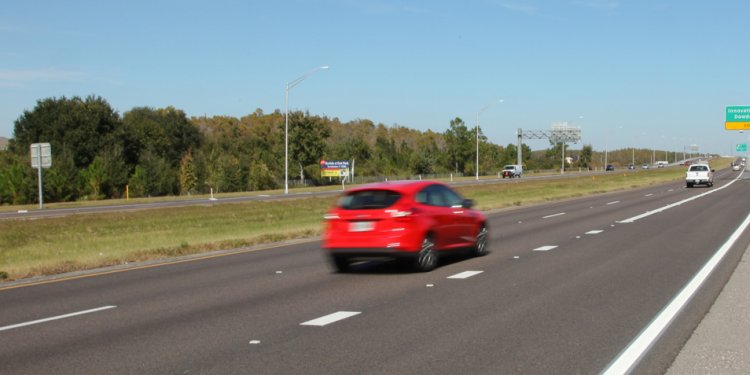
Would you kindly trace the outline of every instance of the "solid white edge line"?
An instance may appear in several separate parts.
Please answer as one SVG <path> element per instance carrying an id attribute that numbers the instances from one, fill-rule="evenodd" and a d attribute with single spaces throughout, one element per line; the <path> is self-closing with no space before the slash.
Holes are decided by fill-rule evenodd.
<path id="1" fill-rule="evenodd" d="M 564 213 L 560 213 L 549 215 L 542 217 L 542 219 L 545 219 L 559 216 L 567 214 L 563 212 Z"/>
<path id="2" fill-rule="evenodd" d="M 300 325 L 313 326 L 323 326 L 357 315 L 362 313 L 360 312 L 341 311 L 334 313 L 318 318 L 301 323 Z"/>
<path id="3" fill-rule="evenodd" d="M 116 308 L 117 306 L 111 305 L 77 312 L 46 318 L 23 323 L 0 327 L 0 331 L 4 331 L 27 326 L 43 323 L 51 321 L 63 319 L 86 314 L 92 313 L 109 309 Z"/>
<path id="4" fill-rule="evenodd" d="M 450 276 L 448 276 L 447 279 L 465 279 L 482 273 L 485 271 L 466 271 Z"/>
<path id="5" fill-rule="evenodd" d="M 698 195 L 673 203 L 651 211 L 646 211 L 648 212 L 621 221 L 617 221 L 617 223 L 632 223 L 643 218 L 665 211 L 669 209 L 716 192 L 726 188 L 730 186 L 740 178 L 742 174 L 739 175 L 739 176 L 725 185 Z"/>
<path id="6" fill-rule="evenodd" d="M 683 288 L 672 300 L 617 357 L 602 373 L 604 375 L 628 373 L 650 348 L 689 301 L 724 257 L 750 223 L 750 214 L 693 278 Z"/>

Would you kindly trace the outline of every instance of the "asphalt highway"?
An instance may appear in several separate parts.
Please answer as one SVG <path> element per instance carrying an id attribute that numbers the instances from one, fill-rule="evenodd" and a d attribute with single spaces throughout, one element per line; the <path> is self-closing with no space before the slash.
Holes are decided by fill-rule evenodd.
<path id="1" fill-rule="evenodd" d="M 326 263 L 317 240 L 202 259 L 46 282 L 0 285 L 0 374 L 111 373 L 396 374 L 598 373 L 605 372 L 664 373 L 711 306 L 750 243 L 750 235 L 740 227 L 750 212 L 750 200 L 741 199 L 750 181 L 737 178 L 740 172 L 718 171 L 714 187 L 686 189 L 682 182 L 490 213 L 490 254 L 480 258 L 453 258 L 442 260 L 440 267 L 430 273 L 416 273 L 390 262 L 361 263 L 352 274 L 335 274 Z M 727 250 L 702 282 L 651 341 L 637 341 L 654 325 L 721 249 Z"/>
<path id="2" fill-rule="evenodd" d="M 70 215 L 96 213 L 130 211 L 161 208 L 169 208 L 202 205 L 213 205 L 244 202 L 249 201 L 263 201 L 289 199 L 302 199 L 312 196 L 334 196 L 340 194 L 340 189 L 314 192 L 292 192 L 288 194 L 260 194 L 235 197 L 218 198 L 183 199 L 179 200 L 142 203 L 112 204 L 108 205 L 61 208 L 53 208 L 7 211 L 0 212 L 0 219 L 17 219 L 22 218 L 29 219 L 47 217 L 61 217 Z M 602 174 L 606 172 L 572 172 L 562 175 L 558 174 L 533 176 L 525 176 L 524 179 L 561 179 L 582 176 L 580 175 L 593 176 Z M 501 182 L 510 182 L 514 179 L 490 178 L 485 177 L 480 180 L 463 180 L 450 184 L 457 186 L 476 184 L 493 184 Z"/>

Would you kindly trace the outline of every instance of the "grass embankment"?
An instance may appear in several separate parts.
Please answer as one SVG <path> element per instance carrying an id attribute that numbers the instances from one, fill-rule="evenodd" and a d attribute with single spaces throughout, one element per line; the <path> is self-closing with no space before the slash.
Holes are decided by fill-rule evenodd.
<path id="1" fill-rule="evenodd" d="M 28 220 L 0 220 L 0 279 L 17 279 L 39 275 L 45 275 L 138 261 L 150 260 L 223 249 L 229 249 L 251 245 L 320 235 L 322 227 L 322 216 L 334 201 L 333 197 L 317 198 L 309 197 L 302 199 L 198 206 L 100 214 L 90 214 Z M 511 183 L 472 185 L 459 188 L 462 194 L 475 200 L 479 209 L 486 210 L 530 204 L 650 185 L 683 178 L 684 168 L 669 168 L 655 170 L 631 172 L 622 171 L 604 175 L 590 176 L 579 176 L 556 180 L 539 180 L 517 179 Z"/>

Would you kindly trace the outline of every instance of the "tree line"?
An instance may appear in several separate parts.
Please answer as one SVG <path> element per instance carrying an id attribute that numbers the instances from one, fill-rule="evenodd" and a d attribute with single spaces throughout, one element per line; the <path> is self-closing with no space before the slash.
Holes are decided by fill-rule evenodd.
<path id="1" fill-rule="evenodd" d="M 47 141 L 52 147 L 52 166 L 44 171 L 44 202 L 52 202 L 121 198 L 127 193 L 131 197 L 139 197 L 264 190 L 282 187 L 284 182 L 284 114 L 278 110 L 267 114 L 260 110 L 240 118 L 227 116 L 189 117 L 181 110 L 171 107 L 162 108 L 136 107 L 120 115 L 101 96 L 40 99 L 33 109 L 25 111 L 14 123 L 14 134 L 7 151 L 0 151 L 0 204 L 24 204 L 38 202 L 36 170 L 30 167 L 29 145 Z M 289 113 L 289 179 L 296 184 L 316 185 L 330 183 L 327 178 L 320 178 L 319 160 L 349 160 L 355 167 L 357 176 L 408 178 L 418 175 L 450 174 L 471 175 L 475 174 L 476 130 L 457 117 L 449 121 L 444 131 L 419 131 L 399 125 L 387 126 L 364 119 L 342 122 L 337 118 L 312 115 L 307 112 L 295 111 Z M 493 175 L 505 164 L 516 164 L 517 147 L 511 143 L 504 147 L 489 142 L 480 128 L 480 173 Z M 554 169 L 560 166 L 560 145 L 554 145 L 544 152 L 534 152 L 524 143 L 522 153 L 526 169 Z M 576 167 L 588 167 L 595 157 L 590 145 L 577 152 Z"/>

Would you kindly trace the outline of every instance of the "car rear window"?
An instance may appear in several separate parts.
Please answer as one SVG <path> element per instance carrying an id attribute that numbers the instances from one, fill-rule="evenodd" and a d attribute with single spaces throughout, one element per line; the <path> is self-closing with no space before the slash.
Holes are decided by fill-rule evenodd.
<path id="1" fill-rule="evenodd" d="M 379 209 L 388 208 L 401 198 L 401 194 L 397 192 L 388 190 L 364 190 L 351 193 L 344 196 L 339 199 L 338 206 L 344 209 L 352 210 L 373 209 Z"/>
<path id="2" fill-rule="evenodd" d="M 690 171 L 706 171 L 709 169 L 705 166 L 702 166 L 698 165 L 696 166 L 692 166 L 690 167 Z"/>

